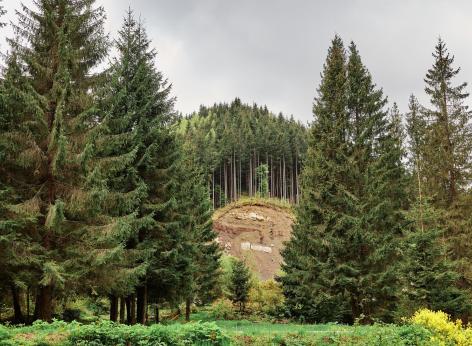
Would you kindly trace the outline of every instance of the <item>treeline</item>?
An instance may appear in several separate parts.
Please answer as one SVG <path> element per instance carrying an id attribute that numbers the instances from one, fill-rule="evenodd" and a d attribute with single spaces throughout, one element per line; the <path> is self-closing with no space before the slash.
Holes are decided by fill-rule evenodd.
<path id="1" fill-rule="evenodd" d="M 245 195 L 251 196 L 262 195 L 284 199 L 294 203 L 299 200 L 299 178 L 306 149 L 306 141 L 307 131 L 304 125 L 292 118 L 288 119 L 281 114 L 276 115 L 270 112 L 265 106 L 261 107 L 256 104 L 251 106 L 244 104 L 238 98 L 229 104 L 216 104 L 211 107 L 201 107 L 198 113 L 193 114 L 182 120 L 179 127 L 179 131 L 187 148 L 192 151 L 194 156 L 207 176 L 209 192 L 215 208 L 220 207 Z"/>
<path id="2" fill-rule="evenodd" d="M 430 106 L 420 105 L 415 97 L 411 95 L 408 113 L 403 118 L 395 104 L 387 110 L 387 101 L 381 89 L 375 85 L 353 42 L 346 53 L 341 37 L 336 36 L 329 50 L 313 111 L 315 120 L 310 130 L 308 152 L 302 176 L 302 198 L 297 209 L 297 220 L 292 238 L 283 253 L 285 275 L 280 277 L 291 316 L 307 321 L 333 321 L 371 323 L 379 320 L 390 322 L 410 315 L 419 308 L 442 310 L 467 322 L 471 318 L 471 200 L 472 115 L 465 103 L 468 99 L 467 84 L 454 81 L 461 69 L 454 67 L 454 57 L 449 54 L 443 41 L 439 40 L 433 54 L 433 65 L 425 75 L 425 92 L 430 98 Z"/>
<path id="3" fill-rule="evenodd" d="M 104 31 L 105 13 L 93 0 L 50 0 L 35 2 L 34 8 L 22 5 L 18 12 L 14 38 L 9 40 L 10 49 L 0 84 L 0 301 L 13 307 L 16 324 L 39 319 L 50 322 L 55 315 L 55 307 L 79 296 L 108 297 L 110 302 L 110 320 L 131 323 L 146 323 L 150 304 L 157 309 L 162 303 L 174 306 L 187 302 L 187 315 L 191 303 L 211 301 L 217 279 L 219 253 L 211 223 L 211 202 L 199 166 L 176 137 L 175 127 L 178 122 L 170 85 L 155 65 L 156 54 L 142 24 L 129 11 L 115 40 L 111 42 Z M 103 72 L 99 72 L 111 47 L 118 53 Z"/>

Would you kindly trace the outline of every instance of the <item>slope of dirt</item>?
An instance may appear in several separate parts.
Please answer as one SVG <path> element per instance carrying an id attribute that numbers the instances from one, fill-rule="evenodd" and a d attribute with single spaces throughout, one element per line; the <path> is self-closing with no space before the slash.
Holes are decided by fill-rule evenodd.
<path id="1" fill-rule="evenodd" d="M 282 260 L 280 252 L 283 247 L 283 243 L 290 238 L 293 222 L 293 218 L 289 211 L 275 206 L 267 205 L 236 205 L 229 208 L 223 213 L 217 214 L 213 222 L 215 231 L 218 233 L 218 241 L 225 253 L 245 260 L 249 267 L 263 280 L 271 279 L 278 274 Z"/>

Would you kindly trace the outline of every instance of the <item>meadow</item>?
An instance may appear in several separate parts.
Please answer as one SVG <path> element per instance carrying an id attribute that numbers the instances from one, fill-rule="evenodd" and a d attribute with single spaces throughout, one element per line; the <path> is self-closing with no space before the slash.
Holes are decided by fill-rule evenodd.
<path id="1" fill-rule="evenodd" d="M 203 321 L 209 317 L 205 312 L 193 313 L 191 322 L 171 321 L 158 325 L 143 326 L 139 325 L 129 326 L 102 320 L 91 324 L 83 324 L 76 322 L 68 323 L 61 321 L 55 321 L 51 323 L 36 322 L 31 326 L 22 326 L 16 327 L 0 326 L 0 346 L 136 346 L 147 346 L 156 345 L 160 346 L 209 345 L 256 345 L 305 346 L 318 345 L 322 346 L 335 345 L 343 346 L 354 345 L 402 346 L 427 345 L 443 346 L 447 345 L 472 346 L 472 328 L 463 327 L 460 322 L 452 322 L 445 313 L 422 310 L 401 325 L 376 324 L 367 326 L 359 325 L 350 326 L 334 324 L 307 324 L 287 323 L 279 324 L 261 321 L 232 320 Z"/>

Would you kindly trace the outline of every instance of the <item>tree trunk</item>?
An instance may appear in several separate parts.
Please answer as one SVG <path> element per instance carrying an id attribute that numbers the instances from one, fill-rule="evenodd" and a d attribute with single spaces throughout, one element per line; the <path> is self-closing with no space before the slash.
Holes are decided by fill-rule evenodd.
<path id="1" fill-rule="evenodd" d="M 123 324 L 125 323 L 125 310 L 126 308 L 125 299 L 122 297 L 119 298 L 120 303 L 119 320 L 120 323 Z"/>
<path id="2" fill-rule="evenodd" d="M 42 320 L 46 322 L 51 322 L 53 314 L 53 287 L 50 285 L 46 286 L 42 286 L 38 288 L 38 293 L 36 299 L 35 315 L 35 319 Z"/>
<path id="3" fill-rule="evenodd" d="M 147 298 L 147 285 L 142 285 L 144 286 L 139 286 L 136 291 L 137 295 L 137 323 L 143 324 L 143 326 L 146 322 L 146 318 Z"/>
<path id="4" fill-rule="evenodd" d="M 114 295 L 110 295 L 109 297 L 110 303 L 110 312 L 109 317 L 110 321 L 117 322 L 118 314 L 118 297 Z"/>
<path id="5" fill-rule="evenodd" d="M 12 299 L 14 311 L 14 318 L 13 323 L 16 324 L 21 324 L 25 322 L 25 320 L 22 312 L 20 300 L 20 294 L 19 290 L 16 286 L 12 285 L 11 286 Z"/>
<path id="6" fill-rule="evenodd" d="M 126 310 L 126 323 L 129 325 L 133 324 L 132 323 L 132 313 L 131 302 L 132 296 L 129 296 L 125 298 Z"/>
<path id="7" fill-rule="evenodd" d="M 133 294 L 130 299 L 131 299 L 131 304 L 130 302 L 131 308 L 131 323 L 132 325 L 136 324 L 136 296 Z"/>
<path id="8" fill-rule="evenodd" d="M 26 322 L 30 323 L 30 288 L 28 285 L 26 295 Z"/>
<path id="9" fill-rule="evenodd" d="M 192 299 L 188 298 L 186 300 L 186 306 L 185 317 L 185 321 L 188 322 L 190 321 L 191 305 L 191 300 Z"/>
<path id="10" fill-rule="evenodd" d="M 159 312 L 159 306 L 156 302 L 155 309 L 155 323 L 158 324 L 160 323 Z"/>

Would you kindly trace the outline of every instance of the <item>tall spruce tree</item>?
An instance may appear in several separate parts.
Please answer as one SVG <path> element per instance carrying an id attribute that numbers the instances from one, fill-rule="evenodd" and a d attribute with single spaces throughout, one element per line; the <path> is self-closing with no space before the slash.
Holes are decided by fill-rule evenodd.
<path id="1" fill-rule="evenodd" d="M 402 291 L 399 313 L 401 317 L 411 315 L 420 308 L 443 311 L 457 318 L 466 317 L 470 312 L 471 306 L 470 293 L 462 288 L 457 286 L 457 282 L 460 277 L 456 261 L 452 260 L 448 254 L 448 244 L 444 242 L 446 231 L 441 224 L 441 210 L 436 209 L 423 197 L 422 201 L 417 201 L 408 212 L 408 218 L 411 222 L 411 227 L 405 239 L 405 259 L 403 266 L 404 287 Z"/>
<path id="2" fill-rule="evenodd" d="M 180 255 L 182 265 L 180 265 L 181 271 L 180 286 L 186 305 L 186 320 L 189 321 L 191 303 L 208 304 L 215 298 L 216 288 L 219 281 L 219 264 L 220 252 L 219 247 L 215 240 L 217 236 L 212 227 L 212 209 L 207 188 L 205 182 L 205 177 L 202 173 L 200 168 L 190 152 L 183 152 L 179 175 L 178 190 L 176 194 L 179 207 L 180 219 L 179 231 L 183 233 L 183 246 Z"/>
<path id="3" fill-rule="evenodd" d="M 115 189 L 122 189 L 124 200 L 131 209 L 127 207 L 122 211 L 126 214 L 134 209 L 135 220 L 132 224 L 132 231 L 128 233 L 127 250 L 131 262 L 123 263 L 125 267 L 138 268 L 139 280 L 133 290 L 127 285 L 121 289 L 117 281 L 115 288 L 116 294 L 131 293 L 127 298 L 128 322 L 145 323 L 148 300 L 149 285 L 155 289 L 161 298 L 172 296 L 171 292 L 179 292 L 178 278 L 180 273 L 178 267 L 180 251 L 179 245 L 180 235 L 178 206 L 174 195 L 178 183 L 175 177 L 177 172 L 179 151 L 171 127 L 176 120 L 173 108 L 174 100 L 170 95 L 171 86 L 155 66 L 156 51 L 150 48 L 150 41 L 142 24 L 135 20 L 131 10 L 127 14 L 116 44 L 119 55 L 112 68 L 111 92 L 106 110 L 118 132 L 113 141 L 102 137 L 102 142 L 112 143 L 115 151 L 124 153 L 122 160 L 123 170 L 111 174 L 117 174 L 113 183 Z M 112 309 L 116 305 L 116 296 L 112 298 Z M 131 193 L 129 199 L 126 198 L 126 192 Z M 136 305 L 136 316 L 133 311 Z"/>
<path id="4" fill-rule="evenodd" d="M 367 323 L 375 318 L 389 319 L 396 292 L 396 276 L 398 269 L 394 264 L 400 252 L 396 241 L 404 224 L 401 211 L 405 190 L 405 182 L 402 161 L 401 133 L 398 116 L 390 118 L 384 109 L 386 102 L 381 90 L 377 90 L 369 73 L 363 64 L 354 43 L 350 47 L 349 62 L 346 59 L 341 39 L 336 36 L 329 51 L 314 109 L 315 121 L 312 127 L 309 149 L 302 180 L 302 198 L 297 209 L 297 220 L 293 236 L 283 253 L 285 262 L 283 268 L 287 274 L 281 278 L 290 310 L 294 315 L 313 321 L 326 321 L 341 320 L 349 322 L 360 319 Z"/>
<path id="5" fill-rule="evenodd" d="M 454 80 L 458 75 L 461 69 L 453 67 L 454 57 L 450 55 L 444 43 L 440 38 L 433 54 L 434 62 L 432 67 L 428 70 L 425 80 L 426 86 L 425 91 L 431 98 L 432 109 L 425 109 L 423 116 L 428 122 L 423 153 L 423 173 L 425 184 L 425 192 L 435 208 L 446 210 L 443 220 L 446 230 L 446 237 L 449 245 L 451 258 L 458 261 L 461 276 L 457 284 L 462 287 L 471 287 L 472 279 L 472 272 L 469 264 L 472 257 L 472 249 L 469 232 L 471 219 L 463 216 L 471 213 L 471 196 L 469 191 L 471 179 L 472 135 L 471 112 L 465 102 L 469 95 L 466 91 L 467 83 L 454 84 Z"/>
<path id="6" fill-rule="evenodd" d="M 464 103 L 469 95 L 465 90 L 467 86 L 465 82 L 455 86 L 453 84 L 454 78 L 460 73 L 460 68 L 454 68 L 454 57 L 449 54 L 444 42 L 440 38 L 433 53 L 434 63 L 425 76 L 425 91 L 431 98 L 432 109 L 426 111 L 426 116 L 430 126 L 427 136 L 427 150 L 425 154 L 428 167 L 426 171 L 428 186 L 436 205 L 446 208 L 456 201 L 462 190 L 467 187 L 470 181 L 472 142 L 471 112 Z"/>
<path id="7" fill-rule="evenodd" d="M 10 222 L 18 222 L 17 236 L 29 242 L 28 248 L 36 248 L 32 272 L 35 279 L 30 283 L 36 293 L 35 318 L 51 321 L 55 301 L 62 293 L 81 289 L 100 258 L 103 264 L 110 251 L 119 245 L 106 237 L 106 223 L 99 216 L 101 203 L 107 192 L 95 183 L 90 169 L 91 143 L 88 134 L 96 121 L 92 91 L 97 83 L 97 76 L 93 71 L 104 58 L 108 45 L 103 29 L 104 16 L 103 9 L 94 5 L 94 0 L 47 0 L 35 2 L 35 9 L 22 5 L 22 11 L 18 13 L 18 24 L 14 26 L 18 39 L 9 40 L 12 47 L 12 55 L 7 68 L 7 78 L 4 83 L 6 95 L 16 107 L 8 110 L 14 118 L 3 131 L 1 138 L 9 142 L 1 175 L 14 188 L 15 194 L 7 208 L 10 212 Z"/>
<path id="8" fill-rule="evenodd" d="M 315 120 L 310 130 L 307 155 L 301 179 L 301 199 L 296 211 L 296 219 L 291 238 L 282 253 L 284 260 L 282 267 L 285 274 L 279 279 L 282 283 L 287 305 L 293 317 L 309 321 L 330 321 L 341 320 L 349 308 L 335 279 L 343 268 L 338 253 L 349 250 L 350 245 L 347 238 L 343 240 L 343 235 L 353 227 L 355 206 L 354 197 L 349 190 L 351 179 L 349 164 L 349 122 L 347 110 L 347 85 L 346 54 L 341 38 L 336 36 L 332 42 L 324 67 L 320 86 L 313 110 Z"/>
<path id="9" fill-rule="evenodd" d="M 124 254 L 116 261 L 113 270 L 102 274 L 102 278 L 109 277 L 109 282 L 100 286 L 110 295 L 110 319 L 116 322 L 118 315 L 118 299 L 130 296 L 135 293 L 135 288 L 146 271 L 146 262 L 150 249 L 137 249 L 137 244 L 141 241 L 140 232 L 153 223 L 153 212 L 140 212 L 148 195 L 148 188 L 138 171 L 137 166 L 143 152 L 143 134 L 138 124 L 149 111 L 149 101 L 154 102 L 150 97 L 155 90 L 145 88 L 156 87 L 146 74 L 149 72 L 146 59 L 146 40 L 141 24 L 135 20 L 129 9 L 115 44 L 118 54 L 109 71 L 108 81 L 100 91 L 99 107 L 101 111 L 100 125 L 96 128 L 95 154 L 94 158 L 97 169 L 110 194 L 103 209 L 111 217 L 119 219 L 122 227 L 114 229 L 114 236 L 126 245 Z"/>

